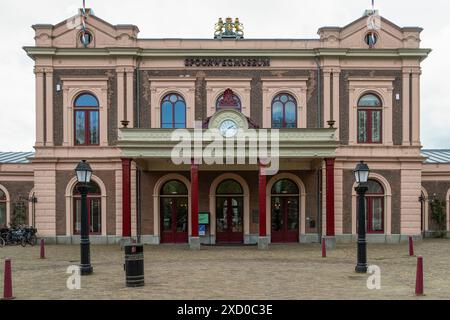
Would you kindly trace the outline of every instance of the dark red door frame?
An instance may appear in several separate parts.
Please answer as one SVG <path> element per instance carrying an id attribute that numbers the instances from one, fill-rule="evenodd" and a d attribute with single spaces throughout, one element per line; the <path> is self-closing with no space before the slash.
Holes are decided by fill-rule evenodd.
<path id="1" fill-rule="evenodd" d="M 88 109 L 83 109 L 79 107 L 78 106 L 75 110 L 74 115 L 74 137 L 75 145 L 78 146 L 99 146 L 100 144 L 99 138 L 100 136 L 99 131 L 100 133 L 100 123 L 99 118 L 100 114 L 98 109 L 93 109 L 92 107 Z M 81 111 L 84 115 L 84 140 L 85 140 L 83 144 L 78 144 L 76 143 L 77 133 L 77 113 L 80 113 Z M 92 143 L 90 142 L 91 132 L 91 126 L 90 121 L 91 113 L 97 113 L 97 133 L 96 140 L 97 138 L 97 143 Z"/>
<path id="2" fill-rule="evenodd" d="M 382 109 L 366 109 L 358 108 L 358 143 L 375 144 L 382 144 L 383 139 L 382 136 L 383 132 L 383 128 Z M 376 111 L 380 113 L 379 126 L 380 141 L 373 141 L 373 115 Z M 361 141 L 359 135 L 359 114 L 361 113 L 365 113 L 366 115 L 366 126 L 365 130 L 366 134 L 366 141 Z"/>

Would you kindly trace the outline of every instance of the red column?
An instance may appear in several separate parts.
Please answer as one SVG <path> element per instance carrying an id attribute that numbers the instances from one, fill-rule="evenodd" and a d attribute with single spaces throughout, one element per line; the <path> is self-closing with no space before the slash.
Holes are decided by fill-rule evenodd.
<path id="1" fill-rule="evenodd" d="M 199 237 L 199 227 L 198 222 L 199 207 L 199 203 L 198 186 L 199 188 L 198 179 L 199 166 L 193 163 L 191 167 L 191 218 L 192 232 L 191 236 L 194 237 Z"/>
<path id="2" fill-rule="evenodd" d="M 123 213 L 122 220 L 122 237 L 131 237 L 131 163 L 132 159 L 122 159 L 122 209 Z"/>
<path id="3" fill-rule="evenodd" d="M 334 171 L 335 159 L 326 159 L 326 215 L 326 236 L 335 236 L 335 229 L 334 200 Z"/>
<path id="4" fill-rule="evenodd" d="M 260 164 L 259 173 L 259 228 L 260 228 L 259 232 L 259 236 L 262 237 L 266 237 L 267 235 L 266 213 L 266 175 L 263 174 L 265 169 L 265 167 L 261 165 Z"/>

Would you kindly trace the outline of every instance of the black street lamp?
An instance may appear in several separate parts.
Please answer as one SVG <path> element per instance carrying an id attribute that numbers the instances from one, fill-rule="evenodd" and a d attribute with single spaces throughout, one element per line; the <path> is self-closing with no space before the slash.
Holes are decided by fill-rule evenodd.
<path id="1" fill-rule="evenodd" d="M 355 189 L 358 195 L 358 234 L 357 257 L 357 265 L 355 269 L 356 273 L 367 273 L 367 253 L 366 228 L 365 205 L 365 194 L 368 190 L 367 183 L 370 171 L 368 166 L 362 161 L 357 164 L 356 168 L 354 171 L 355 178 L 358 185 Z"/>
<path id="2" fill-rule="evenodd" d="M 81 196 L 81 240 L 80 244 L 81 254 L 81 260 L 80 267 L 81 275 L 89 275 L 93 273 L 93 269 L 90 263 L 90 251 L 89 228 L 89 221 L 87 207 L 87 195 L 89 187 L 88 186 L 91 180 L 92 174 L 92 170 L 89 164 L 84 160 L 80 162 L 75 170 L 77 179 L 79 184 L 78 189 Z"/>

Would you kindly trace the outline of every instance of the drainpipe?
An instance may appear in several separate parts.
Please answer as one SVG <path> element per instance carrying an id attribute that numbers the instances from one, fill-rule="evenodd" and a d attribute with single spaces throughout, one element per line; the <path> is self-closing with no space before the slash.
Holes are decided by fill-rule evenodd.
<path id="1" fill-rule="evenodd" d="M 139 128 L 140 128 L 140 71 L 141 59 L 139 56 L 136 70 L 136 109 L 137 115 L 136 127 Z"/>
<path id="2" fill-rule="evenodd" d="M 318 210 L 317 225 L 319 237 L 319 242 L 322 242 L 322 171 L 323 170 L 319 169 L 317 175 L 317 200 Z M 316 57 L 315 60 L 317 67 L 317 107 L 318 105 L 317 113 L 318 117 L 317 128 L 322 128 L 321 113 L 322 102 L 321 95 L 322 95 L 321 88 L 321 71 L 322 71 L 319 57 Z"/>
<path id="3" fill-rule="evenodd" d="M 136 195 L 137 201 L 137 241 L 140 245 L 141 242 L 142 228 L 141 201 L 141 171 L 138 166 L 137 168 L 136 177 L 137 188 L 136 192 L 137 196 Z"/>

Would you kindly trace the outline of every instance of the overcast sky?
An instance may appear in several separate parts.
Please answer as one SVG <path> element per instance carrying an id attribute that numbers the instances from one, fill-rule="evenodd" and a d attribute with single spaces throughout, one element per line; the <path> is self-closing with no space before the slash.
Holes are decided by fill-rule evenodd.
<path id="1" fill-rule="evenodd" d="M 318 28 L 322 26 L 343 26 L 360 17 L 364 11 L 371 7 L 371 0 L 183 0 L 87 0 L 87 6 L 93 8 L 96 15 L 113 24 L 136 24 L 140 30 L 139 37 L 183 37 L 212 38 L 213 28 L 218 17 L 239 17 L 245 26 L 246 38 L 316 38 Z M 31 28 L 31 24 L 42 23 L 55 24 L 75 14 L 83 0 L 64 0 L 12 1 L 0 0 L 0 71 L 0 151 L 33 151 L 35 128 L 35 87 L 33 69 L 33 62 L 21 48 L 27 45 L 34 45 L 34 32 Z M 450 76 L 450 1 L 446 0 L 376 0 L 376 6 L 384 17 L 401 26 L 419 26 L 425 29 L 422 34 L 422 47 L 432 48 L 433 52 L 423 64 L 421 105 L 422 111 L 422 142 L 425 148 L 450 148 L 450 79 L 445 77 Z"/>

